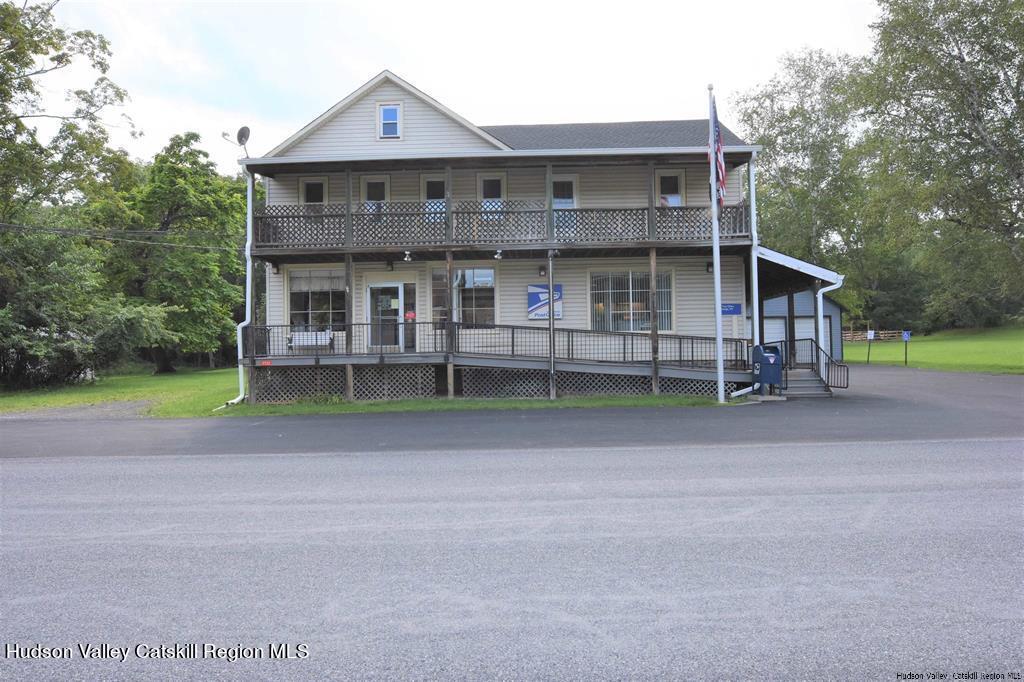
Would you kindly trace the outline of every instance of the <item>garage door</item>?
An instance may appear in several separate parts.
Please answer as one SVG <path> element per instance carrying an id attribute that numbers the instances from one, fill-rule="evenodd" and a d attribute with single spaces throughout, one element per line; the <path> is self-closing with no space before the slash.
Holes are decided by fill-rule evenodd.
<path id="1" fill-rule="evenodd" d="M 777 343 L 785 340 L 786 336 L 786 319 L 778 317 L 766 317 L 764 321 L 764 329 L 765 343 Z"/>
<path id="2" fill-rule="evenodd" d="M 815 321 L 813 317 L 796 317 L 796 338 L 801 339 L 807 338 L 812 339 L 815 337 Z M 830 317 L 826 316 L 824 321 L 825 323 L 825 342 L 822 347 L 831 355 L 832 339 Z"/>

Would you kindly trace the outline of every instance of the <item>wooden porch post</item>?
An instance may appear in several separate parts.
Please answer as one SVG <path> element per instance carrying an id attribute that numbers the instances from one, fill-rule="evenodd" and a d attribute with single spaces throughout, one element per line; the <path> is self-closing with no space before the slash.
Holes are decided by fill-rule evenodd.
<path id="1" fill-rule="evenodd" d="M 656 240 L 657 236 L 657 229 L 656 222 L 657 218 L 656 205 L 656 171 L 653 162 L 648 162 L 649 171 L 648 214 L 648 239 L 652 241 Z M 681 187 L 679 191 L 685 191 Z"/>
<path id="2" fill-rule="evenodd" d="M 649 288 L 650 328 L 651 360 L 651 384 L 652 394 L 660 395 L 659 360 L 659 328 L 657 298 L 657 262 L 656 247 L 650 247 L 650 281 Z"/>
<path id="3" fill-rule="evenodd" d="M 346 326 L 345 349 L 346 354 L 350 360 L 353 352 L 353 320 L 355 313 L 355 300 L 353 262 L 351 253 L 346 253 L 345 262 L 346 302 L 347 306 L 346 315 Z M 346 363 L 345 368 L 346 379 L 345 384 L 346 400 L 354 401 L 354 375 L 352 363 Z"/>
<path id="4" fill-rule="evenodd" d="M 453 354 L 455 349 L 456 335 L 456 330 L 454 316 L 454 293 L 453 289 L 454 273 L 454 261 L 453 252 L 449 249 L 446 254 L 447 317 L 448 321 L 447 330 L 447 361 L 446 365 L 447 377 L 447 397 L 450 399 L 454 398 L 454 371 Z"/>
<path id="5" fill-rule="evenodd" d="M 553 272 L 554 256 L 558 254 L 556 250 L 550 249 L 548 253 L 548 319 L 549 353 L 549 399 L 555 400 L 557 396 L 556 381 L 555 356 L 555 281 Z M 550 182 L 549 184 L 549 199 L 550 197 Z"/>
<path id="6" fill-rule="evenodd" d="M 545 165 L 546 180 L 545 181 L 546 187 L 545 194 L 546 224 L 548 235 L 548 241 L 554 244 L 555 240 L 555 235 L 553 215 L 553 170 L 551 162 Z"/>
<path id="7" fill-rule="evenodd" d="M 352 175 L 350 169 L 346 169 L 345 175 L 346 187 L 345 231 L 345 242 L 346 246 L 351 247 L 354 242 L 353 236 L 352 213 L 353 188 L 352 185 Z"/>
<path id="8" fill-rule="evenodd" d="M 787 295 L 787 313 L 786 336 L 788 340 L 788 364 L 792 367 L 795 363 L 796 346 L 795 331 L 795 310 L 794 295 L 791 290 Z"/>
<path id="9" fill-rule="evenodd" d="M 454 240 L 453 209 L 452 200 L 453 195 L 452 184 L 452 167 L 449 165 L 445 167 L 445 230 L 446 228 L 445 241 L 448 244 L 452 244 Z"/>

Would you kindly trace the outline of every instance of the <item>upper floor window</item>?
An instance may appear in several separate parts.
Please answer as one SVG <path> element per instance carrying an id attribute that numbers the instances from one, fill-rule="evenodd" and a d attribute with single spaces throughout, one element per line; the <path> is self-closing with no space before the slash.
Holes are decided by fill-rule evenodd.
<path id="1" fill-rule="evenodd" d="M 326 203 L 327 193 L 327 183 L 326 178 L 319 177 L 317 178 L 302 178 L 299 183 L 300 201 L 304 204 L 322 204 Z"/>
<path id="2" fill-rule="evenodd" d="M 663 208 L 680 207 L 684 205 L 684 177 L 682 171 L 657 171 L 656 176 L 656 185 L 658 193 L 658 206 Z"/>
<path id="3" fill-rule="evenodd" d="M 378 107 L 378 139 L 397 139 L 401 138 L 402 115 L 401 110 L 401 104 L 380 104 Z"/>
<path id="4" fill-rule="evenodd" d="M 478 191 L 478 197 L 481 203 L 481 209 L 484 211 L 501 211 L 504 207 L 504 201 L 506 197 L 506 177 L 504 173 L 498 173 L 488 174 L 482 173 L 477 175 Z"/>

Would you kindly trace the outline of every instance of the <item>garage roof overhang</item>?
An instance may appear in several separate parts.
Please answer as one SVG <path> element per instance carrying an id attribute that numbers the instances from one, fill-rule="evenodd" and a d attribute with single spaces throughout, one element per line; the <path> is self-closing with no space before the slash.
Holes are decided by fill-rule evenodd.
<path id="1" fill-rule="evenodd" d="M 759 246 L 758 251 L 759 294 L 762 300 L 811 288 L 816 282 L 822 285 L 841 285 L 845 276 L 817 265 Z"/>

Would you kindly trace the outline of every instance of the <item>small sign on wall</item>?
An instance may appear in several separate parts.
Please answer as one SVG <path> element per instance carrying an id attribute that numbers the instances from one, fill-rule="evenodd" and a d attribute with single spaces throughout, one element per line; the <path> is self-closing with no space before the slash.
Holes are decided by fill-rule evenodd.
<path id="1" fill-rule="evenodd" d="M 528 311 L 528 320 L 548 320 L 548 288 L 547 284 L 538 284 L 536 285 L 528 285 L 527 295 Z M 555 284 L 555 305 L 555 319 L 562 319 L 563 315 L 563 295 L 562 284 Z"/>
<path id="2" fill-rule="evenodd" d="M 730 315 L 737 316 L 742 314 L 742 304 L 738 303 L 721 303 L 721 311 L 722 315 Z"/>

